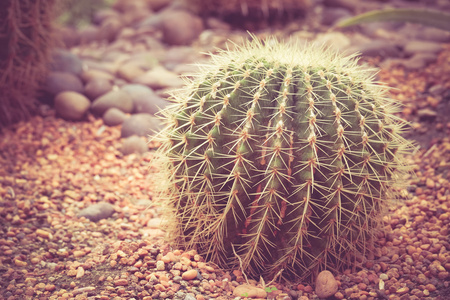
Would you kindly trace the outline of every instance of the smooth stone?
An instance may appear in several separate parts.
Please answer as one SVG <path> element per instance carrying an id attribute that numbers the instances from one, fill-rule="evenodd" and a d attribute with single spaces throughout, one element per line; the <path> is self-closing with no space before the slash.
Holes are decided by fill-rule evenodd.
<path id="1" fill-rule="evenodd" d="M 435 120 L 437 116 L 437 112 L 431 109 L 427 108 L 423 108 L 423 109 L 418 110 L 417 115 L 418 115 L 420 120 L 423 121 L 433 121 Z"/>
<path id="2" fill-rule="evenodd" d="M 167 70 L 164 67 L 158 66 L 147 72 L 141 76 L 138 77 L 133 80 L 133 83 L 143 84 L 148 86 L 155 90 L 157 89 L 172 88 L 179 88 L 184 85 L 184 81 L 176 74 Z"/>
<path id="3" fill-rule="evenodd" d="M 110 73 L 106 71 L 98 70 L 94 69 L 90 69 L 85 71 L 84 71 L 81 76 L 81 79 L 86 83 L 92 80 L 97 79 L 104 79 L 109 81 L 113 81 L 115 77 Z"/>
<path id="4" fill-rule="evenodd" d="M 80 78 L 73 74 L 68 72 L 50 72 L 47 77 L 44 90 L 53 96 L 65 91 L 75 91 L 73 92 L 83 93 L 84 89 L 83 84 Z"/>
<path id="5" fill-rule="evenodd" d="M 161 21 L 160 27 L 162 31 L 163 35 L 163 41 L 170 45 L 187 45 L 191 44 L 194 40 L 198 38 L 203 29 L 203 23 L 200 17 L 194 15 L 188 12 L 180 10 L 167 10 L 163 15 Z"/>
<path id="6" fill-rule="evenodd" d="M 411 57 L 403 62 L 404 67 L 409 70 L 419 70 L 424 68 L 429 64 L 436 61 L 437 59 L 437 55 L 433 53 L 421 52 L 415 54 Z"/>
<path id="7" fill-rule="evenodd" d="M 431 27 L 425 27 L 427 28 L 423 28 L 421 34 L 420 33 L 420 38 L 431 41 L 441 43 L 446 43 L 450 42 L 450 32 L 442 29 Z"/>
<path id="8" fill-rule="evenodd" d="M 161 228 L 162 220 L 161 218 L 152 218 L 147 222 L 146 226 L 152 229 L 157 229 Z M 152 203 L 150 200 L 150 204 Z M 147 206 L 149 206 L 148 204 Z"/>
<path id="9" fill-rule="evenodd" d="M 198 271 L 196 269 L 193 269 L 183 272 L 182 277 L 182 279 L 188 281 L 188 280 L 192 280 L 196 278 L 198 274 Z"/>
<path id="10" fill-rule="evenodd" d="M 109 92 L 113 89 L 113 85 L 112 85 L 110 80 L 103 78 L 94 78 L 86 83 L 84 90 L 84 94 L 90 99 L 93 100 Z"/>
<path id="11" fill-rule="evenodd" d="M 130 82 L 135 78 L 143 75 L 146 72 L 136 63 L 130 62 L 122 64 L 118 69 L 117 74 L 120 78 Z"/>
<path id="12" fill-rule="evenodd" d="M 98 72 L 100 72 L 104 73 L 102 75 L 107 77 L 108 78 L 112 77 L 111 80 L 115 78 L 113 74 L 117 72 L 118 65 L 108 62 L 101 62 L 87 58 L 83 60 L 83 62 L 87 69 L 88 70 L 84 72 L 82 76 L 83 80 L 85 81 L 89 80 L 89 78 L 85 78 L 85 73 L 89 73 L 87 74 L 91 76 L 102 74 Z M 92 72 L 90 71 L 96 71 L 97 73 L 92 74 L 88 74 Z"/>
<path id="13" fill-rule="evenodd" d="M 200 59 L 198 52 L 191 47 L 183 46 L 175 46 L 169 48 L 165 53 L 164 57 L 162 58 L 161 62 L 166 68 L 171 70 L 180 64 L 184 65 L 189 64 L 196 62 Z"/>
<path id="14" fill-rule="evenodd" d="M 145 198 L 143 199 L 138 199 L 136 203 L 134 203 L 138 206 L 141 206 L 148 207 L 152 205 L 154 203 L 149 199 L 145 199 Z M 150 219 L 150 220 L 154 220 L 152 219 L 154 218 Z"/>
<path id="15" fill-rule="evenodd" d="M 412 55 L 416 53 L 425 53 L 423 52 L 429 53 L 438 54 L 443 48 L 441 44 L 436 42 L 417 40 L 413 40 L 415 41 L 410 41 L 405 44 L 404 49 L 403 49 L 406 55 Z"/>
<path id="16" fill-rule="evenodd" d="M 384 58 L 391 57 L 399 57 L 401 53 L 400 46 L 399 48 L 396 44 L 386 40 L 375 40 L 370 42 L 350 47 L 347 51 L 360 52 L 362 55 L 375 57 L 380 56 Z"/>
<path id="17" fill-rule="evenodd" d="M 96 99 L 92 104 L 91 109 L 94 114 L 98 115 L 102 115 L 110 108 L 114 107 L 119 109 L 125 113 L 131 113 L 133 109 L 133 103 L 131 97 L 125 92 L 121 90 L 113 90 Z"/>
<path id="18" fill-rule="evenodd" d="M 124 139 L 124 140 L 121 147 L 120 148 L 121 153 L 125 155 L 133 154 L 134 153 L 138 154 L 142 154 L 148 151 L 148 147 L 147 142 L 142 138 L 134 135 Z"/>
<path id="19" fill-rule="evenodd" d="M 233 291 L 233 296 L 238 297 L 257 298 L 261 298 L 266 299 L 267 297 L 267 293 L 264 289 L 253 286 L 249 284 L 244 284 L 237 286 Z"/>
<path id="20" fill-rule="evenodd" d="M 402 66 L 406 69 L 412 71 L 423 69 L 425 67 L 429 64 L 435 62 L 437 58 L 436 54 L 428 53 L 418 53 L 409 58 L 388 58 L 381 62 L 380 66 L 383 68 L 388 68 L 394 66 Z"/>
<path id="21" fill-rule="evenodd" d="M 124 112 L 117 108 L 113 107 L 107 110 L 104 114 L 102 118 L 105 125 L 110 126 L 114 126 L 122 124 L 128 116 Z"/>
<path id="22" fill-rule="evenodd" d="M 113 214 L 115 210 L 113 205 L 107 202 L 101 202 L 94 204 L 87 207 L 80 211 L 77 216 L 80 217 L 84 217 L 90 220 L 91 221 L 96 222 L 102 219 L 104 219 L 108 218 L 113 215 Z"/>
<path id="23" fill-rule="evenodd" d="M 199 65 L 193 64 L 180 64 L 175 67 L 176 68 L 171 69 L 172 72 L 179 75 L 185 75 L 190 76 L 193 74 L 197 74 L 201 72 L 201 68 Z"/>
<path id="24" fill-rule="evenodd" d="M 153 48 L 152 51 L 147 51 L 140 53 L 136 53 L 131 56 L 125 63 L 135 64 L 139 66 L 142 69 L 146 71 L 158 65 L 159 58 L 158 55 L 157 51 L 153 51 Z M 160 53 L 164 53 L 167 51 L 164 49 L 159 49 L 157 50 L 162 52 Z"/>
<path id="25" fill-rule="evenodd" d="M 442 43 L 450 42 L 450 32 L 442 29 L 432 27 L 428 27 L 421 24 L 405 23 L 404 26 L 397 31 L 396 32 L 398 35 L 404 37 L 406 41 L 416 40 L 437 42 Z"/>
<path id="26" fill-rule="evenodd" d="M 326 32 L 328 33 L 318 34 L 317 37 L 314 42 L 318 44 L 319 45 L 325 45 L 334 49 L 338 51 L 343 51 L 351 45 L 351 40 L 346 35 L 341 32 Z"/>
<path id="27" fill-rule="evenodd" d="M 71 73 L 77 76 L 81 75 L 83 71 L 83 66 L 82 62 L 79 57 L 72 53 L 66 50 L 62 49 L 56 49 L 51 56 L 51 61 L 49 67 L 51 71 L 66 72 Z"/>
<path id="28" fill-rule="evenodd" d="M 397 40 L 402 38 L 402 35 L 399 35 L 397 32 L 403 28 L 404 24 L 403 22 L 374 22 L 372 23 L 366 23 L 360 25 L 361 33 L 372 39 L 376 39 L 385 38 L 392 40 Z"/>
<path id="29" fill-rule="evenodd" d="M 326 270 L 325 270 L 321 272 L 320 272 L 316 279 L 316 285 L 315 289 L 316 295 L 320 298 L 327 298 L 335 294 L 338 290 L 338 283 L 331 272 Z"/>
<path id="30" fill-rule="evenodd" d="M 75 121 L 81 120 L 85 115 L 89 108 L 91 104 L 89 100 L 83 95 L 76 92 L 66 91 L 67 92 L 62 92 L 56 95 L 54 103 L 55 110 L 57 115 L 66 120 Z"/>
<path id="31" fill-rule="evenodd" d="M 432 86 L 431 86 L 428 90 L 429 93 L 435 96 L 440 95 L 442 95 L 446 89 L 445 85 L 443 84 L 436 84 Z"/>
<path id="32" fill-rule="evenodd" d="M 169 103 L 168 101 L 164 100 L 160 97 L 150 88 L 146 86 L 139 84 L 128 84 L 121 87 L 121 89 L 129 94 L 133 102 L 134 108 L 132 113 L 146 113 L 154 115 L 155 114 L 162 109 L 166 107 Z"/>
<path id="33" fill-rule="evenodd" d="M 157 118 L 149 114 L 143 113 L 133 114 L 123 122 L 121 130 L 121 137 L 128 137 L 133 135 L 142 136 L 148 136 L 155 133 L 162 129 L 162 125 L 160 119 Z"/>

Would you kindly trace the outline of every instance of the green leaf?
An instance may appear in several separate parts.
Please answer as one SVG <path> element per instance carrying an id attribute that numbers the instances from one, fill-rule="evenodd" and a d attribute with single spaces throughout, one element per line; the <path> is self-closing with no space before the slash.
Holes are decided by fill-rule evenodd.
<path id="1" fill-rule="evenodd" d="M 275 287 L 265 287 L 265 291 L 269 293 L 273 291 L 277 291 L 277 288 Z"/>
<path id="2" fill-rule="evenodd" d="M 365 23 L 372 22 L 395 21 L 417 23 L 445 30 L 450 32 L 450 14 L 444 12 L 431 10 L 417 9 L 387 9 L 385 10 L 380 10 L 372 11 L 344 20 L 337 24 L 338 27 L 345 27 Z"/>

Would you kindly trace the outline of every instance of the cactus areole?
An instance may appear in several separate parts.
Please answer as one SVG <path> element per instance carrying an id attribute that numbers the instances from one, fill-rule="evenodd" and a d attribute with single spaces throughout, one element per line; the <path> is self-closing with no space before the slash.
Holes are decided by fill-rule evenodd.
<path id="1" fill-rule="evenodd" d="M 239 268 L 248 275 L 264 275 L 273 276 L 280 273 L 287 278 L 307 278 L 323 269 L 338 271 L 353 265 L 370 251 L 379 231 L 380 218 L 395 190 L 395 180 L 403 170 L 403 155 L 409 143 L 398 134 L 405 123 L 393 115 L 397 107 L 385 94 L 386 88 L 373 82 L 374 71 L 358 65 L 355 56 L 344 57 L 328 49 L 309 47 L 302 49 L 293 43 L 283 44 L 273 40 L 261 41 L 256 39 L 232 51 L 225 51 L 212 56 L 212 63 L 173 97 L 175 103 L 163 112 L 167 125 L 160 135 L 162 144 L 159 153 L 165 163 L 162 167 L 166 182 L 163 195 L 170 220 L 168 230 L 169 237 L 178 246 L 196 250 L 210 260 L 225 268 Z"/>

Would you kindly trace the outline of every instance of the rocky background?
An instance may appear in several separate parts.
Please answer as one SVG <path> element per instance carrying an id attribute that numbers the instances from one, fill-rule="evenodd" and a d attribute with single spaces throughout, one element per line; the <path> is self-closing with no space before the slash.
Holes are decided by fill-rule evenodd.
<path id="1" fill-rule="evenodd" d="M 449 299 L 450 241 L 449 234 L 450 212 L 449 178 L 450 154 L 450 32 L 416 24 L 392 23 L 372 23 L 344 29 L 335 28 L 338 21 L 362 12 L 387 7 L 421 7 L 450 12 L 450 2 L 437 0 L 403 1 L 310 0 L 289 14 L 270 11 L 266 14 L 248 14 L 244 19 L 242 9 L 233 14 L 226 11 L 205 14 L 181 1 L 159 0 L 117 0 L 111 6 L 95 11 L 92 18 L 79 27 L 61 25 L 58 31 L 62 45 L 53 51 L 49 75 L 43 80 L 39 95 L 38 114 L 28 120 L 3 128 L 0 137 L 0 299 L 284 299 Z M 404 196 L 385 218 L 386 236 L 380 239 L 378 255 L 361 261 L 357 268 L 339 274 L 323 273 L 318 282 L 282 282 L 247 279 L 240 271 L 224 271 L 206 261 L 194 252 L 171 248 L 163 242 L 163 232 L 160 228 L 161 212 L 153 191 L 156 183 L 151 180 L 158 168 L 148 166 L 156 145 L 147 138 L 163 126 L 155 114 L 169 103 L 170 91 L 184 86 L 183 77 L 188 77 L 198 71 L 198 64 L 208 63 L 210 54 L 250 39 L 247 29 L 260 38 L 273 36 L 282 39 L 292 38 L 300 42 L 318 42 L 348 53 L 359 52 L 363 62 L 380 68 L 379 80 L 392 87 L 391 95 L 404 107 L 400 116 L 411 122 L 411 130 L 405 134 L 418 144 L 410 159 L 416 172 L 408 178 Z"/>

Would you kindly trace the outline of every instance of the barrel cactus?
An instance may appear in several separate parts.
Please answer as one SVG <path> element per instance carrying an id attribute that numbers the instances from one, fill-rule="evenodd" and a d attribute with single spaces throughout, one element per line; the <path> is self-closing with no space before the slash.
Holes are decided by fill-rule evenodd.
<path id="1" fill-rule="evenodd" d="M 176 245 L 196 250 L 210 260 L 225 268 L 240 268 L 248 275 L 274 275 L 280 273 L 287 278 L 310 277 L 323 269 L 338 271 L 350 266 L 373 249 L 373 243 L 380 231 L 381 216 L 396 193 L 398 179 L 405 170 L 404 156 L 409 144 L 400 134 L 405 123 L 394 115 L 397 105 L 386 96 L 386 88 L 375 83 L 373 70 L 358 64 L 355 56 L 346 57 L 327 49 L 307 46 L 302 48 L 294 43 L 282 43 L 272 40 L 262 41 L 256 39 L 232 51 L 226 51 L 213 55 L 211 65 L 205 66 L 200 74 L 188 82 L 186 87 L 173 95 L 174 104 L 162 112 L 168 126 L 160 133 L 161 147 L 157 153 L 163 163 L 162 171 L 163 200 L 168 211 L 167 234 Z"/>

